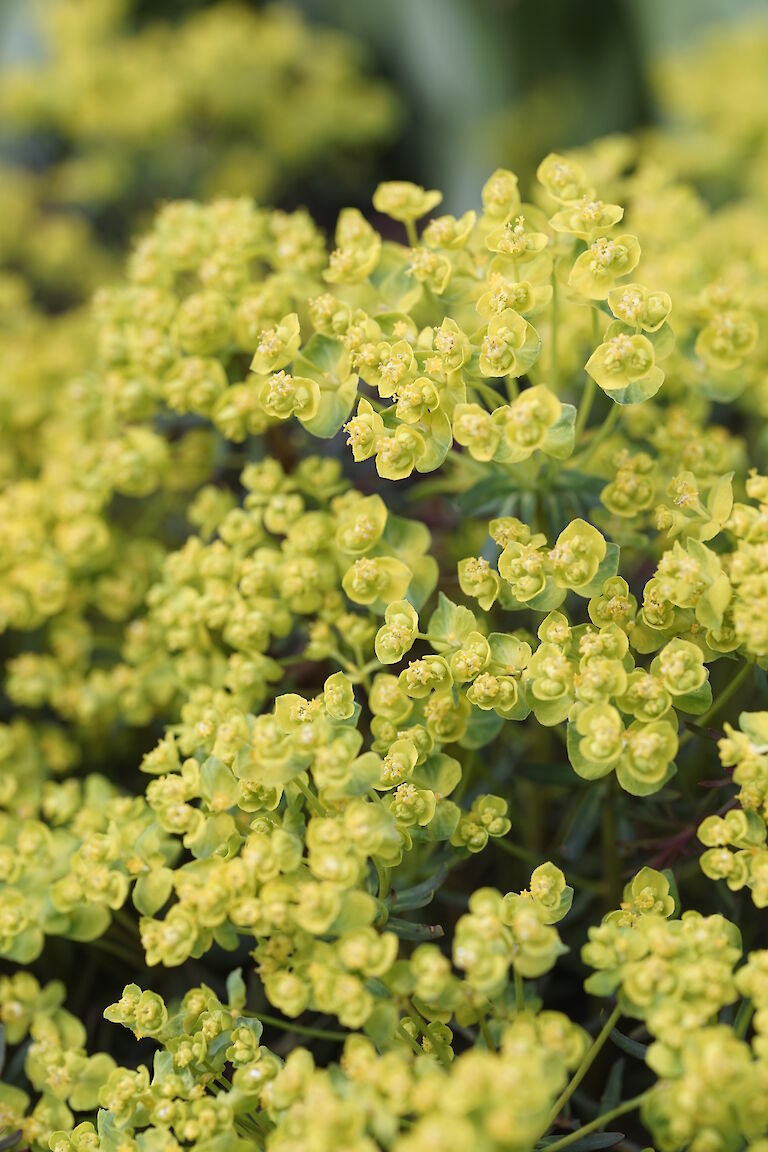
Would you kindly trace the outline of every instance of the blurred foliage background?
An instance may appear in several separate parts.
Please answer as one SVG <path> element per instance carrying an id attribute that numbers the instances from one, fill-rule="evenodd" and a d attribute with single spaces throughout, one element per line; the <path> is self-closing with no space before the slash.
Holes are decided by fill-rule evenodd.
<path id="1" fill-rule="evenodd" d="M 294 0 L 291 5 L 268 6 L 302 13 L 314 28 L 306 43 L 312 57 L 319 48 L 319 27 L 338 29 L 354 38 L 354 62 L 363 72 L 388 82 L 400 108 L 379 88 L 361 91 L 355 103 L 357 126 L 344 132 L 349 108 L 339 104 L 336 129 L 345 146 L 342 165 L 298 164 L 285 180 L 259 168 L 263 116 L 254 113 L 248 125 L 247 107 L 272 46 L 256 37 L 238 46 L 252 67 L 253 92 L 249 94 L 242 74 L 234 70 L 232 83 L 239 85 L 243 112 L 241 148 L 202 191 L 248 192 L 290 205 L 306 203 L 323 219 L 332 217 L 342 202 L 367 203 L 379 178 L 406 178 L 444 189 L 446 210 L 455 211 L 474 199 L 485 176 L 500 164 L 516 169 L 524 182 L 544 152 L 584 143 L 602 135 L 654 124 L 660 118 L 654 74 L 659 61 L 714 30 L 715 35 L 751 15 L 768 15 L 765 0 L 476 0 Z M 0 77 L 22 64 L 43 60 L 48 49 L 39 28 L 54 0 L 0 0 Z M 0 129 L 3 155 L 38 167 L 61 153 L 60 124 L 28 123 L 33 132 L 20 141 L 15 111 L 4 106 Z M 184 23 L 203 9 L 223 9 L 227 0 L 128 0 L 126 28 L 135 31 L 164 21 Z M 177 147 L 175 178 L 144 171 L 146 198 L 199 192 Z M 285 101 L 285 90 L 270 94 L 276 117 Z M 325 135 L 308 124 L 306 134 L 323 146 Z M 297 116 L 283 137 L 301 134 Z M 163 90 L 143 93 L 156 107 Z M 105 79 L 116 62 L 104 60 Z M 102 0 L 103 13 L 114 7 L 112 0 Z M 252 11 L 266 6 L 243 0 Z M 210 44 L 214 31 L 200 33 Z"/>
<path id="2" fill-rule="evenodd" d="M 544 153 L 586 143 L 609 133 L 622 132 L 658 122 L 660 114 L 655 95 L 654 73 L 659 60 L 710 33 L 768 11 L 764 0 L 534 0 L 391 0 L 384 4 L 354 0 L 306 0 L 302 8 L 314 19 L 330 19 L 370 42 L 389 70 L 410 112 L 402 144 L 402 174 L 445 190 L 447 211 L 459 211 L 476 199 L 478 187 L 493 169 L 502 165 L 516 170 L 524 187 Z"/>

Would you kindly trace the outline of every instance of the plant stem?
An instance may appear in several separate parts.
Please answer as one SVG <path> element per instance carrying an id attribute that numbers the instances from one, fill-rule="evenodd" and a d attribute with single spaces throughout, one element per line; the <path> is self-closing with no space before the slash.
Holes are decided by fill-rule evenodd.
<path id="1" fill-rule="evenodd" d="M 592 1065 L 622 1014 L 618 1005 L 613 1010 L 603 1027 L 584 1056 L 569 1083 L 556 1101 L 550 1114 L 548 1128 L 552 1125 L 564 1106 L 579 1086 Z"/>
<path id="2" fill-rule="evenodd" d="M 417 247 L 419 243 L 419 239 L 416 227 L 415 221 L 411 220 L 407 220 L 405 223 L 406 232 L 409 245 L 413 248 Z"/>
<path id="3" fill-rule="evenodd" d="M 607 437 L 616 425 L 621 414 L 621 406 L 615 403 L 602 425 L 595 432 L 592 439 L 586 447 L 583 453 L 571 462 L 571 466 L 582 468 L 593 456 L 597 448 Z"/>
<path id="4" fill-rule="evenodd" d="M 103 936 L 94 939 L 88 942 L 91 946 L 112 956 L 120 960 L 128 967 L 143 966 L 143 954 L 139 959 L 126 948 L 125 948 L 118 943 Z"/>
<path id="5" fill-rule="evenodd" d="M 616 780 L 613 774 L 607 782 L 608 786 L 601 812 L 601 838 L 603 881 L 607 910 L 612 910 L 620 904 L 622 892 L 621 871 L 618 849 L 616 810 Z"/>
<path id="6" fill-rule="evenodd" d="M 551 281 L 552 290 L 551 311 L 551 354 L 550 373 L 552 389 L 557 392 L 559 380 L 559 367 L 557 338 L 558 318 L 558 295 L 556 274 L 553 266 Z"/>
<path id="7" fill-rule="evenodd" d="M 750 674 L 755 664 L 755 657 L 750 657 L 741 669 L 713 702 L 708 711 L 696 719 L 697 728 L 706 728 L 712 719 L 728 702 L 735 694 Z M 682 736 L 680 740 L 680 747 L 685 746 L 696 733 L 689 729 Z"/>
<path id="8" fill-rule="evenodd" d="M 124 908 L 112 909 L 113 919 L 126 931 L 131 939 L 135 942 L 139 937 L 138 923 Z"/>
<path id="9" fill-rule="evenodd" d="M 510 855 L 535 866 L 543 862 L 544 857 L 540 853 L 520 845 L 506 837 L 493 838 L 492 843 Z M 569 869 L 566 877 L 567 881 L 575 887 L 583 889 L 586 891 L 601 892 L 605 890 L 603 881 L 590 878 L 573 872 Z"/>
<path id="10" fill-rule="evenodd" d="M 718 712 L 722 709 L 738 690 L 742 683 L 747 679 L 755 664 L 755 658 L 751 657 L 719 695 L 708 711 L 698 718 L 698 724 L 704 728 Z"/>
<path id="11" fill-rule="evenodd" d="M 421 1013 L 417 1009 L 410 998 L 406 998 L 404 1002 L 405 1009 L 408 1013 L 410 1017 L 414 1019 L 419 1026 L 420 1030 L 425 1034 L 429 1025 L 429 1023 Z"/>
<path id="12" fill-rule="evenodd" d="M 575 436 L 577 443 L 586 425 L 595 395 L 596 387 L 595 381 L 589 376 L 586 384 L 578 410 L 575 428 Z"/>
<path id="13" fill-rule="evenodd" d="M 477 392 L 489 405 L 493 405 L 494 409 L 502 406 L 504 402 L 504 397 L 495 389 L 491 386 L 479 381 L 474 381 L 468 386 L 473 390 Z"/>
<path id="14" fill-rule="evenodd" d="M 329 648 L 328 653 L 341 667 L 341 668 L 353 678 L 359 677 L 361 670 L 357 665 L 349 660 L 335 648 Z"/>
<path id="15" fill-rule="evenodd" d="M 750 999 L 744 999 L 740 1005 L 734 1022 L 733 1029 L 735 1035 L 741 1039 L 745 1037 L 752 1019 L 754 1011 L 754 1005 Z"/>
<path id="16" fill-rule="evenodd" d="M 382 901 L 387 897 L 390 887 L 390 868 L 381 866 L 374 858 L 374 865 L 378 880 L 378 899 Z"/>
<path id="17" fill-rule="evenodd" d="M 263 1024 L 271 1026 L 299 1036 L 328 1040 L 336 1042 L 344 1042 L 348 1037 L 348 1033 L 337 1031 L 326 1030 L 319 1028 L 297 1024 L 289 1020 L 282 1020 L 276 1017 L 259 1012 L 243 1011 L 243 1015 L 249 1016 L 259 1020 Z"/>
<path id="18" fill-rule="evenodd" d="M 598 1116 L 594 1120 L 575 1131 L 552 1143 L 547 1144 L 545 1152 L 558 1152 L 584 1136 L 601 1128 L 611 1121 L 640 1107 L 649 1094 L 647 1091 Z"/>
<path id="19" fill-rule="evenodd" d="M 326 815 L 325 810 L 316 796 L 311 790 L 308 785 L 303 782 L 300 777 L 296 777 L 293 782 L 305 798 L 310 809 L 314 814 L 323 817 Z"/>
<path id="20" fill-rule="evenodd" d="M 575 434 L 577 442 L 587 424 L 591 409 L 596 393 L 597 386 L 595 380 L 588 374 L 586 384 L 578 410 L 575 428 Z M 599 344 L 599 313 L 597 309 L 592 307 L 592 344 L 594 350 Z"/>
<path id="21" fill-rule="evenodd" d="M 424 1056 L 424 1051 L 418 1043 L 405 1028 L 402 1024 L 398 1024 L 397 1030 L 398 1034 L 405 1040 L 417 1056 Z"/>
<path id="22" fill-rule="evenodd" d="M 516 968 L 514 968 L 514 983 L 515 989 L 516 1011 L 519 1016 L 524 1011 L 525 1001 L 524 984 L 521 976 Z"/>
<path id="23" fill-rule="evenodd" d="M 485 1043 L 486 1049 L 491 1052 L 496 1051 L 496 1047 L 486 1018 L 484 1014 L 480 1014 L 478 1018 L 479 1027 Z"/>

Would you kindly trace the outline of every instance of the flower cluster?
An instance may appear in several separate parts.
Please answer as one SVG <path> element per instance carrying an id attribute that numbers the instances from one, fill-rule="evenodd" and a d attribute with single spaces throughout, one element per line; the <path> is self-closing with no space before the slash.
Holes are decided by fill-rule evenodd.
<path id="1" fill-rule="evenodd" d="M 768 279 L 765 214 L 748 180 L 734 201 L 711 209 L 655 134 L 545 157 L 526 201 L 511 170 L 497 169 L 462 216 L 440 214 L 441 193 L 401 181 L 380 184 L 372 201 L 381 229 L 359 207 L 342 210 L 330 242 L 308 212 L 260 208 L 248 197 L 168 202 L 133 248 L 123 278 L 98 292 L 90 309 L 45 323 L 13 274 L 0 281 L 11 359 L 0 389 L 0 622 L 8 713 L 0 727 L 0 1020 L 12 1050 L 0 1092 L 0 1126 L 35 1152 L 297 1152 L 527 1151 L 565 1147 L 622 1118 L 634 1140 L 642 1123 L 661 1152 L 762 1152 L 768 1136 L 768 965 L 756 911 L 737 897 L 747 887 L 758 911 L 768 904 L 768 716 L 755 709 L 768 663 L 768 468 L 765 457 Z M 73 145 L 56 185 L 72 197 L 93 179 L 96 136 L 114 135 L 121 164 L 145 155 L 149 120 L 161 145 L 148 167 L 196 165 L 199 125 L 233 130 L 213 184 L 240 153 L 245 106 L 301 63 L 313 120 L 284 101 L 265 182 L 345 135 L 369 135 L 384 112 L 333 37 L 310 50 L 295 18 L 218 6 L 177 26 L 140 30 L 120 49 L 121 5 L 58 4 L 59 53 L 30 84 L 15 77 L 2 98 L 33 123 L 53 124 Z M 101 1029 L 52 974 L 98 971 L 112 990 L 115 961 L 127 972 L 97 1009 L 136 1038 Z M 196 109 L 225 58 L 230 79 L 199 123 Z M 622 1053 L 605 1083 L 597 1056 L 608 1043 Z M 110 46 L 112 101 L 94 100 Z M 66 237 L 45 266 L 54 285 L 69 252 Z M 139 71 L 168 79 L 130 101 Z M 26 191 L 3 192 L 19 220 Z M 698 830 L 704 879 L 689 855 Z M 114 204 L 126 187 L 102 172 Z M 254 37 L 268 68 L 253 70 Z"/>
<path id="2" fill-rule="evenodd" d="M 705 874 L 713 880 L 725 880 L 729 888 L 735 892 L 747 887 L 757 908 L 768 906 L 768 833 L 766 825 L 768 790 L 768 713 L 741 713 L 737 730 L 726 722 L 724 736 L 719 743 L 720 758 L 724 767 L 732 773 L 733 782 L 739 785 L 738 806 L 705 818 L 698 827 L 698 839 L 707 847 L 701 858 L 701 866 Z"/>

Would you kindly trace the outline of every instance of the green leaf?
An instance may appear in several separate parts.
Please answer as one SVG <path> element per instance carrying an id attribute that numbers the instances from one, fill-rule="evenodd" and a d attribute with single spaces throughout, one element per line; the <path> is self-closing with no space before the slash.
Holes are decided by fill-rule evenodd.
<path id="1" fill-rule="evenodd" d="M 316 332 L 294 360 L 293 371 L 294 375 L 307 376 L 328 387 L 332 380 L 338 385 L 350 375 L 350 360 L 348 352 L 341 341 Z"/>
<path id="2" fill-rule="evenodd" d="M 602 1112 L 612 1111 L 621 1101 L 626 1061 L 621 1057 L 613 1063 L 607 1078 L 605 1087 L 601 1095 L 600 1103 Z"/>
<path id="3" fill-rule="evenodd" d="M 587 584 L 575 589 L 579 596 L 589 598 L 599 595 L 606 580 L 615 576 L 618 572 L 620 553 L 620 549 L 618 545 L 612 542 L 607 542 L 606 553 L 593 579 Z"/>
<path id="4" fill-rule="evenodd" d="M 416 461 L 416 469 L 420 474 L 434 471 L 443 463 L 452 444 L 452 428 L 450 420 L 441 407 L 432 412 L 427 414 L 420 422 L 420 426 L 424 426 L 424 436 L 427 450 Z"/>
<path id="5" fill-rule="evenodd" d="M 434 557 L 425 555 L 410 559 L 408 563 L 412 573 L 406 596 L 407 600 L 419 611 L 430 597 L 437 583 L 439 575 L 439 567 Z"/>
<path id="6" fill-rule="evenodd" d="M 609 1132 L 597 1132 L 588 1135 L 570 1144 L 569 1147 L 577 1152 L 596 1152 L 601 1149 L 611 1148 L 625 1140 L 625 1133 Z M 538 1146 L 545 1149 L 548 1144 L 556 1142 L 561 1138 L 556 1136 L 544 1140 Z"/>
<path id="7" fill-rule="evenodd" d="M 676 342 L 676 338 L 673 330 L 670 324 L 666 320 L 659 328 L 651 332 L 647 331 L 643 333 L 653 346 L 655 359 L 657 362 L 664 359 L 672 353 Z"/>
<path id="8" fill-rule="evenodd" d="M 511 510 L 504 509 L 502 513 L 503 502 L 513 496 L 517 499 L 518 489 L 512 477 L 507 476 L 485 478 L 474 485 L 466 491 L 460 494 L 456 502 L 459 510 L 465 515 L 490 515 L 498 512 L 505 515 L 514 514 Z"/>
<path id="9" fill-rule="evenodd" d="M 158 867 L 145 874 L 140 875 L 133 889 L 132 900 L 135 907 L 143 915 L 151 917 L 164 905 L 169 898 L 173 889 L 173 871 L 166 867 Z"/>
<path id="10" fill-rule="evenodd" d="M 702 715 L 708 711 L 713 701 L 711 685 L 708 679 L 698 688 L 691 692 L 673 697 L 673 703 L 676 710 L 695 715 Z"/>
<path id="11" fill-rule="evenodd" d="M 579 785 L 579 780 L 574 778 L 573 767 L 567 762 L 549 763 L 541 763 L 525 761 L 516 765 L 514 770 L 517 777 L 533 781 L 541 785 L 555 786 L 572 790 Z"/>
<path id="12" fill-rule="evenodd" d="M 619 971 L 614 970 L 610 971 L 598 971 L 591 974 L 584 982 L 584 990 L 590 995 L 603 998 L 611 996 L 620 983 L 621 979 L 621 975 Z"/>
<path id="13" fill-rule="evenodd" d="M 326 390 L 322 392 L 319 409 L 315 415 L 309 419 L 300 422 L 312 435 L 322 439 L 329 439 L 336 435 L 350 416 L 358 394 L 357 388 L 358 380 L 356 375 L 350 376 L 333 391 Z"/>
<path id="14" fill-rule="evenodd" d="M 492 710 L 484 710 L 473 706 L 469 718 L 466 731 L 459 741 L 460 747 L 473 750 L 484 747 L 493 741 L 499 733 L 504 723 L 504 719 Z"/>
<path id="15" fill-rule="evenodd" d="M 456 604 L 441 592 L 438 598 L 438 607 L 429 619 L 428 626 L 428 634 L 443 642 L 446 648 L 459 647 L 464 639 L 476 628 L 477 624 L 475 616 L 468 608 Z M 441 650 L 441 646 L 436 644 L 437 651 Z"/>
<path id="16" fill-rule="evenodd" d="M 246 1002 L 247 996 L 246 986 L 242 974 L 242 968 L 237 968 L 228 974 L 226 981 L 227 1002 L 232 1009 L 237 1012 L 241 1011 L 244 1007 Z M 258 1028 L 262 1029 L 260 1023 Z"/>
<path id="17" fill-rule="evenodd" d="M 339 936 L 357 931 L 372 924 L 375 919 L 380 907 L 379 902 L 370 894 L 357 890 L 349 890 L 344 895 L 341 911 L 330 927 L 329 934 Z"/>
<path id="18" fill-rule="evenodd" d="M 391 1002 L 377 1004 L 363 1025 L 363 1030 L 371 1039 L 376 1046 L 381 1048 L 388 1044 L 395 1034 L 399 1020 L 399 1013 L 395 1004 Z"/>
<path id="19" fill-rule="evenodd" d="M 218 810 L 236 805 L 240 792 L 239 784 L 232 771 L 225 763 L 216 757 L 210 756 L 205 760 L 200 769 L 201 791 L 201 796 L 208 807 Z"/>
<path id="20" fill-rule="evenodd" d="M 662 778 L 654 782 L 642 781 L 628 771 L 623 760 L 617 765 L 616 772 L 617 779 L 622 789 L 632 795 L 645 797 L 660 791 L 677 772 L 677 766 L 673 763 L 668 764 Z"/>
<path id="21" fill-rule="evenodd" d="M 577 410 L 572 404 L 563 404 L 561 414 L 558 421 L 549 429 L 541 451 L 554 458 L 560 460 L 568 458 L 573 453 L 575 437 L 575 422 Z"/>
<path id="22" fill-rule="evenodd" d="M 681 903 L 677 881 L 671 869 L 662 869 L 662 875 L 667 879 L 669 886 L 669 893 L 673 898 L 675 905 L 674 911 L 672 915 L 673 918 L 679 916 L 681 912 Z"/>
<path id="23" fill-rule="evenodd" d="M 429 757 L 424 764 L 416 767 L 411 774 L 411 779 L 417 788 L 428 789 L 434 792 L 439 798 L 447 796 L 455 789 L 462 777 L 462 770 L 460 762 L 442 752 Z"/>
<path id="24" fill-rule="evenodd" d="M 539 700 L 534 697 L 532 692 L 526 690 L 526 696 L 538 723 L 545 727 L 553 727 L 565 721 L 572 707 L 572 697 L 568 694 L 552 700 Z"/>
<path id="25" fill-rule="evenodd" d="M 84 1067 L 79 1071 L 76 1084 L 67 1100 L 71 1108 L 76 1111 L 87 1111 L 95 1108 L 98 1103 L 99 1091 L 117 1065 L 112 1057 L 105 1053 L 98 1053 L 86 1059 Z"/>
<path id="26" fill-rule="evenodd" d="M 85 942 L 97 939 L 105 933 L 111 922 L 111 915 L 109 909 L 97 904 L 89 904 L 72 910 L 69 915 L 69 924 L 66 935 L 69 939 Z"/>
<path id="27" fill-rule="evenodd" d="M 569 723 L 567 729 L 567 748 L 569 759 L 574 771 L 583 779 L 593 781 L 609 775 L 613 770 L 620 756 L 620 751 L 616 754 L 615 758 L 608 762 L 597 763 L 590 761 L 582 754 L 580 747 L 582 738 L 574 723 Z"/>
<path id="28" fill-rule="evenodd" d="M 621 1032 L 614 1028 L 610 1034 L 610 1039 L 617 1047 L 628 1055 L 640 1060 L 645 1061 L 649 1045 L 642 1044 L 622 1034 Z"/>
<path id="29" fill-rule="evenodd" d="M 562 854 L 566 860 L 579 860 L 597 827 L 600 818 L 604 793 L 603 787 L 593 785 L 585 790 L 579 802 L 573 807 L 562 842 Z M 608 995 L 613 990 L 614 984 L 605 993 L 597 992 L 598 995 Z M 603 975 L 596 972 L 596 976 Z"/>
<path id="30" fill-rule="evenodd" d="M 387 922 L 387 928 L 394 932 L 401 939 L 421 942 L 439 939 L 445 934 L 441 925 L 427 925 L 415 923 L 391 916 Z"/>
<path id="31" fill-rule="evenodd" d="M 440 799 L 437 804 L 435 814 L 425 830 L 427 841 L 447 841 L 454 833 L 461 817 L 461 809 L 453 801 L 446 799 Z"/>
<path id="32" fill-rule="evenodd" d="M 443 866 L 437 872 L 421 883 L 401 891 L 396 894 L 391 906 L 393 910 L 398 911 L 414 910 L 427 906 L 432 900 L 437 889 L 442 886 L 448 873 L 448 866 Z"/>
<path id="33" fill-rule="evenodd" d="M 395 515 L 390 512 L 387 517 L 386 523 L 382 537 L 382 543 L 386 545 L 388 552 L 394 553 L 397 557 L 407 563 L 411 556 L 426 554 L 429 550 L 431 543 L 430 533 L 426 526 L 417 520 L 411 520 Z"/>

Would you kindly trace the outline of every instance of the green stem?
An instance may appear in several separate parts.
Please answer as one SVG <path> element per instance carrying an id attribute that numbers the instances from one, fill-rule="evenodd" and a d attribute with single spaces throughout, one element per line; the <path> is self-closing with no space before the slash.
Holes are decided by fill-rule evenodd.
<path id="1" fill-rule="evenodd" d="M 589 1134 L 603 1127 L 608 1123 L 640 1107 L 649 1095 L 649 1090 L 629 1100 L 624 1102 L 608 1112 L 602 1114 L 586 1125 L 558 1140 L 547 1144 L 545 1152 L 557 1152 Z"/>
<path id="2" fill-rule="evenodd" d="M 592 1065 L 622 1014 L 617 1004 L 603 1027 L 584 1056 L 570 1081 L 555 1103 L 551 1111 L 547 1127 L 551 1127 L 565 1105 L 579 1086 Z"/>
<path id="3" fill-rule="evenodd" d="M 746 1035 L 754 1013 L 754 1005 L 750 999 L 744 999 L 739 1007 L 733 1026 L 733 1031 L 738 1038 L 743 1039 Z"/>
<path id="4" fill-rule="evenodd" d="M 593 437 L 581 455 L 572 460 L 570 466 L 582 468 L 593 456 L 597 448 L 606 439 L 617 423 L 621 414 L 621 406 L 615 403 L 600 428 L 596 430 Z"/>
<path id="5" fill-rule="evenodd" d="M 616 779 L 613 774 L 607 782 L 608 786 L 601 813 L 601 840 L 603 883 L 607 910 L 612 910 L 619 906 L 622 894 L 621 867 L 619 858 L 616 804 Z"/>
<path id="6" fill-rule="evenodd" d="M 575 428 L 575 434 L 577 442 L 587 424 L 596 393 L 597 386 L 595 381 L 591 376 L 587 376 L 587 381 L 578 410 Z M 599 332 L 599 313 L 597 309 L 592 307 L 592 344 L 594 350 L 600 343 Z"/>
<path id="7" fill-rule="evenodd" d="M 143 955 L 137 959 L 137 955 L 115 942 L 108 940 L 103 936 L 87 942 L 93 947 L 121 960 L 129 967 L 135 967 L 137 963 L 143 966 Z"/>
<path id="8" fill-rule="evenodd" d="M 419 239 L 416 227 L 415 221 L 411 220 L 407 220 L 405 223 L 406 232 L 409 245 L 413 248 L 417 247 L 419 243 Z"/>
<path id="9" fill-rule="evenodd" d="M 755 664 L 755 657 L 750 657 L 726 687 L 713 702 L 708 711 L 696 719 L 697 728 L 705 728 L 735 694 L 750 674 Z M 693 737 L 695 733 L 690 729 L 680 738 L 680 747 L 686 745 Z"/>
<path id="10" fill-rule="evenodd" d="M 487 403 L 495 409 L 502 406 L 504 402 L 504 397 L 495 389 L 491 386 L 478 381 L 474 381 L 468 386 L 486 400 Z"/>
<path id="11" fill-rule="evenodd" d="M 124 908 L 112 909 L 112 916 L 116 923 L 122 926 L 129 936 L 134 942 L 138 940 L 139 936 L 139 931 L 137 922 L 133 918 Z"/>
<path id="12" fill-rule="evenodd" d="M 357 665 L 349 660 L 335 648 L 329 648 L 328 653 L 342 668 L 353 679 L 359 677 L 361 670 Z"/>
<path id="13" fill-rule="evenodd" d="M 390 868 L 381 865 L 374 859 L 374 865 L 378 880 L 378 899 L 382 901 L 387 897 L 390 889 L 390 880 L 391 872 Z"/>
<path id="14" fill-rule="evenodd" d="M 577 443 L 587 423 L 596 392 L 596 382 L 589 376 L 578 409 L 575 427 L 575 438 Z"/>
<path id="15" fill-rule="evenodd" d="M 421 1013 L 417 1009 L 410 998 L 406 998 L 404 1002 L 405 1009 L 410 1017 L 414 1019 L 423 1033 L 426 1034 L 429 1023 Z"/>
<path id="16" fill-rule="evenodd" d="M 521 1015 L 524 1011 L 525 1003 L 524 983 L 522 977 L 516 968 L 513 968 L 515 993 L 516 1009 L 517 1015 Z"/>
<path id="17" fill-rule="evenodd" d="M 303 782 L 300 777 L 296 777 L 293 782 L 305 798 L 310 809 L 314 814 L 323 817 L 326 815 L 325 810 L 315 795 L 311 790 L 308 785 Z"/>
<path id="18" fill-rule="evenodd" d="M 496 1052 L 496 1047 L 485 1014 L 481 1013 L 478 1017 L 479 1028 L 485 1043 L 486 1049 L 491 1052 Z"/>
<path id="19" fill-rule="evenodd" d="M 735 694 L 750 674 L 755 664 L 755 657 L 751 657 L 721 693 L 713 703 L 708 711 L 698 718 L 698 725 L 705 727 L 712 719 L 728 702 Z"/>
<path id="20" fill-rule="evenodd" d="M 276 1017 L 258 1012 L 245 1011 L 241 1014 L 257 1019 L 263 1024 L 271 1026 L 296 1035 L 338 1042 L 346 1042 L 349 1033 L 329 1030 L 298 1024 L 289 1020 L 282 1020 Z"/>
<path id="21" fill-rule="evenodd" d="M 417 1056 L 424 1056 L 424 1051 L 418 1043 L 405 1028 L 402 1024 L 398 1024 L 397 1031 L 401 1038 L 405 1040 Z"/>
<path id="22" fill-rule="evenodd" d="M 552 293 L 551 310 L 551 356 L 550 373 L 552 389 L 557 392 L 559 380 L 559 366 L 557 336 L 558 320 L 558 295 L 556 274 L 553 266 L 551 278 Z"/>
<path id="23" fill-rule="evenodd" d="M 518 844 L 506 838 L 493 838 L 492 843 L 510 855 L 535 866 L 543 862 L 543 858 L 541 854 Z M 584 889 L 585 891 L 600 892 L 604 891 L 604 885 L 602 881 L 583 876 L 568 870 L 566 880 L 575 887 Z"/>

